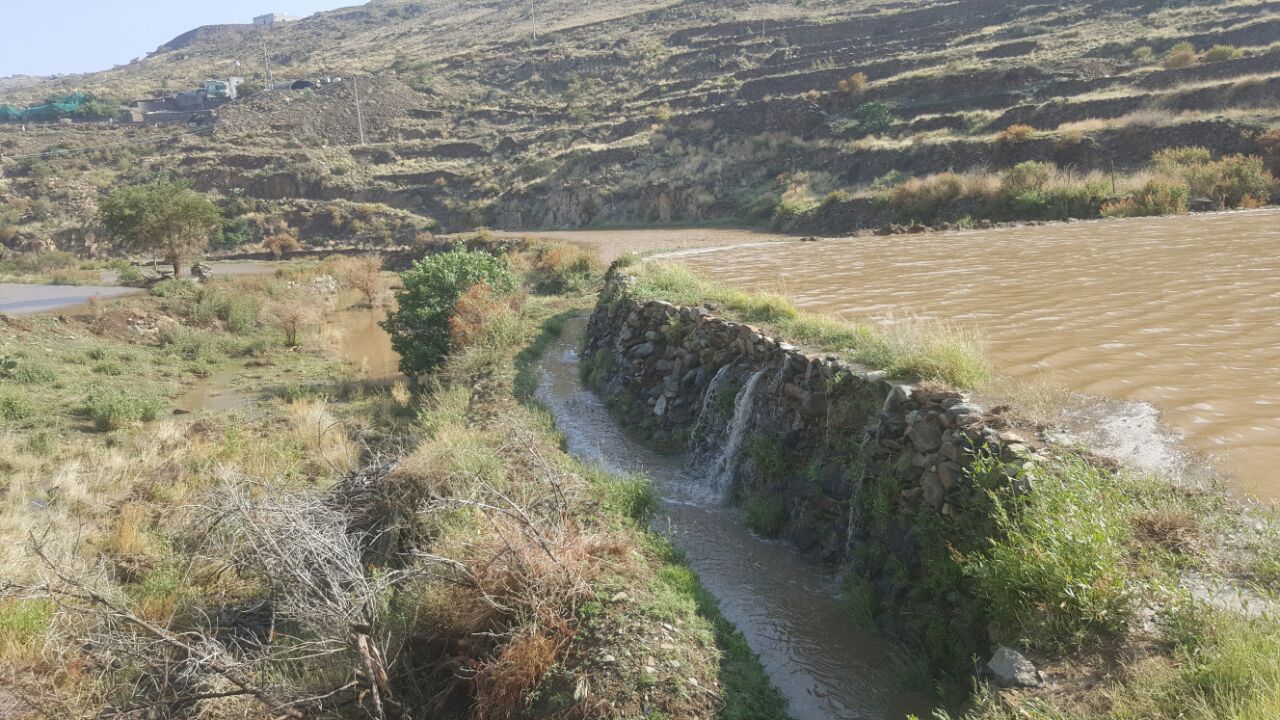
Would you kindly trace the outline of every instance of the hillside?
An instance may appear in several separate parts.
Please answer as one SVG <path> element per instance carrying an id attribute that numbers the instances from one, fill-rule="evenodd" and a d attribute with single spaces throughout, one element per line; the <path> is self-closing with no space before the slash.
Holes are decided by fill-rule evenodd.
<path id="1" fill-rule="evenodd" d="M 910 219 L 876 201 L 877 189 L 937 171 L 1000 170 L 1028 160 L 1048 162 L 1067 172 L 1139 174 L 1159 148 L 1204 145 L 1218 155 L 1269 152 L 1263 136 L 1280 118 L 1280 3 L 1117 0 L 1053 3 L 903 1 L 697 2 L 375 2 L 273 27 L 266 37 L 275 78 L 340 77 L 346 81 L 314 90 L 263 94 L 219 109 L 210 132 L 173 139 L 176 129 L 52 128 L 23 133 L 0 127 L 0 150 L 11 157 L 61 147 L 159 138 L 144 167 L 175 170 L 204 189 L 274 201 L 347 199 L 405 209 L 452 229 L 478 225 L 521 228 L 650 223 L 767 223 L 799 230 L 838 232 Z M 186 87 L 231 72 L 237 60 L 259 81 L 263 31 L 239 25 L 199 28 L 174 39 L 144 59 L 114 69 L 0 93 L 0 99 L 19 100 L 75 89 L 107 96 L 135 96 Z M 361 76 L 368 146 L 359 147 L 351 76 Z M 958 197 L 937 218 L 982 217 L 981 208 Z M 19 186 L 26 172 L 19 162 L 7 170 Z"/>

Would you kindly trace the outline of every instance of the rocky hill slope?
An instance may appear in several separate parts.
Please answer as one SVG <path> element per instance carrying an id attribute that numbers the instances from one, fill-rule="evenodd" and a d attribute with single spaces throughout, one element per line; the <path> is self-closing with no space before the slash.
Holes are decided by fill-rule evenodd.
<path id="1" fill-rule="evenodd" d="M 331 76 L 348 79 L 316 90 L 267 93 L 221 108 L 206 133 L 80 126 L 19 133 L 0 128 L 0 152 L 11 156 L 120 139 L 154 142 L 145 166 L 185 173 L 203 188 L 271 200 L 340 198 L 385 204 L 433 218 L 448 228 L 476 225 L 531 228 L 655 222 L 759 222 L 811 215 L 827 199 L 819 225 L 833 232 L 886 221 L 867 200 L 877 187 L 937 171 L 999 170 L 1030 159 L 1051 162 L 1069 172 L 1138 172 L 1159 148 L 1202 144 L 1218 154 L 1267 152 L 1262 135 L 1280 120 L 1280 3 L 1110 0 L 1057 3 L 998 0 L 870 2 L 866 0 L 728 1 L 465 2 L 378 0 L 263 30 L 244 25 L 201 28 L 176 38 L 143 60 L 95 75 L 18 86 L 11 99 L 73 88 L 126 96 L 171 89 L 260 64 L 264 34 L 276 79 Z M 352 79 L 360 77 L 367 145 L 359 145 Z M 18 182 L 27 173 L 20 161 L 6 170 Z"/>

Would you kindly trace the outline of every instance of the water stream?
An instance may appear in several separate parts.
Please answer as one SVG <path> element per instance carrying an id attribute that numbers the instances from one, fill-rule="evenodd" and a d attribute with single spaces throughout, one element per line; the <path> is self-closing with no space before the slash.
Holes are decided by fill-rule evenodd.
<path id="1" fill-rule="evenodd" d="M 707 495 L 706 488 L 715 479 L 690 472 L 683 460 L 651 452 L 628 438 L 596 396 L 582 387 L 576 346 L 586 324 L 584 319 L 570 323 L 561 339 L 548 349 L 541 362 L 538 398 L 550 409 L 567 440 L 569 452 L 618 472 L 643 472 L 652 479 L 662 502 L 654 524 L 680 547 L 708 590 L 718 598 L 724 615 L 741 630 L 775 684 L 790 701 L 789 713 L 797 720 L 900 720 L 911 712 L 927 718 L 929 702 L 919 694 L 906 691 L 895 665 L 893 648 L 871 632 L 858 629 L 838 595 L 838 582 L 798 555 L 785 543 L 761 539 L 747 530 L 740 514 Z M 750 403 L 751 389 L 745 386 L 737 395 L 736 404 Z"/>

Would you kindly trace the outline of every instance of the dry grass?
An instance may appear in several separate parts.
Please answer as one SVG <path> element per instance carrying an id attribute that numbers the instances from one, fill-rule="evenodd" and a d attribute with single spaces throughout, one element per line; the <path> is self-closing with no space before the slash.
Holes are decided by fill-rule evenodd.
<path id="1" fill-rule="evenodd" d="M 292 402 L 286 407 L 286 416 L 290 424 L 290 435 L 295 443 L 331 469 L 334 474 L 342 474 L 354 468 L 359 456 L 358 446 L 352 441 L 345 424 L 335 418 L 325 400 L 317 399 L 300 399 Z"/>

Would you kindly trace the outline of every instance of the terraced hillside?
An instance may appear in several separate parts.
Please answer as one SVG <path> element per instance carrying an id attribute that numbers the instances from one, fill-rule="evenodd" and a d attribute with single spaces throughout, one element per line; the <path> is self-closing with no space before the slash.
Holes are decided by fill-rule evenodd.
<path id="1" fill-rule="evenodd" d="M 747 222 L 837 232 L 903 219 L 880 199 L 883 188 L 928 173 L 1009 168 L 1028 159 L 1052 163 L 1067 173 L 1106 172 L 1114 195 L 1126 193 L 1113 176 L 1141 173 L 1157 149 L 1200 145 L 1219 155 L 1280 153 L 1280 144 L 1264 134 L 1280 122 L 1280 3 L 1102 0 L 1063 3 L 966 0 L 735 2 L 375 2 L 272 28 L 267 36 L 276 77 L 346 76 L 346 81 L 307 91 L 266 93 L 223 107 L 205 132 L 88 127 L 0 130 L 0 151 L 13 157 L 68 146 L 150 141 L 154 144 L 123 165 L 177 171 L 203 188 L 267 201 L 344 199 L 390 206 L 433 219 L 448 229 L 478 225 L 520 228 L 685 222 Z M 237 59 L 252 68 L 261 52 L 261 31 L 248 25 L 193 29 L 140 61 L 98 74 L 33 85 L 28 79 L 6 94 L 16 99 L 72 89 L 135 95 L 227 73 Z M 10 195 L 30 194 L 28 160 L 7 162 Z M 360 146 L 352 79 L 358 74 L 368 143 Z M 978 216 L 962 200 L 941 216 Z"/>

